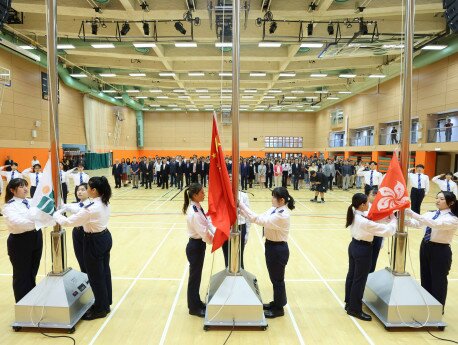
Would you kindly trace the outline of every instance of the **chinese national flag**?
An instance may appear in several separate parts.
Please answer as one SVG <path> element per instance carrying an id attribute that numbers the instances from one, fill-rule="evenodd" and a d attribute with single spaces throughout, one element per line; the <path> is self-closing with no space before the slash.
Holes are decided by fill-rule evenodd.
<path id="1" fill-rule="evenodd" d="M 230 227 L 236 222 L 236 209 L 230 181 L 218 132 L 217 124 L 215 115 L 213 116 L 213 123 L 211 149 L 211 157 L 209 172 L 209 190 L 208 194 L 209 209 L 207 214 L 211 217 L 212 224 L 217 228 L 213 240 L 212 253 L 219 248 L 228 240 L 230 233 Z"/>
<path id="2" fill-rule="evenodd" d="M 382 219 L 390 215 L 395 211 L 406 209 L 410 206 L 410 200 L 407 192 L 406 183 L 400 167 L 396 152 L 395 154 L 394 152 L 387 173 L 383 179 L 375 199 L 369 212 L 368 218 L 374 221 Z"/>

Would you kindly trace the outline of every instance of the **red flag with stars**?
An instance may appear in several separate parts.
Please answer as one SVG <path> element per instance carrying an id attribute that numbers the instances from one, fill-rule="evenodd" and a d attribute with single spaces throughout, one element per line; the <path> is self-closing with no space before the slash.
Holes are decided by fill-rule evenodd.
<path id="1" fill-rule="evenodd" d="M 211 147 L 211 152 L 209 174 L 209 186 L 208 197 L 209 209 L 207 214 L 211 217 L 212 224 L 217 228 L 213 240 L 212 252 L 220 248 L 229 238 L 231 225 L 235 224 L 236 218 L 236 209 L 230 180 L 226 165 L 217 126 L 216 116 L 214 114 L 213 123 Z"/>
<path id="2" fill-rule="evenodd" d="M 410 200 L 407 192 L 406 183 L 403 175 L 401 169 L 396 152 L 394 152 L 387 173 L 384 177 L 378 191 L 368 215 L 368 218 L 374 221 L 382 219 L 390 215 L 395 211 L 406 209 L 410 206 Z"/>

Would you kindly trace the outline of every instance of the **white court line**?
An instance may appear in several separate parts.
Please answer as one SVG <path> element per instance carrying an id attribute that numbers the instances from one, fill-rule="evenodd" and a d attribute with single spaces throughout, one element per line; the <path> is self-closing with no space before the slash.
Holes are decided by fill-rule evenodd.
<path id="1" fill-rule="evenodd" d="M 164 345 L 165 341 L 173 316 L 181 291 L 182 290 L 185 278 L 188 271 L 188 263 L 186 263 L 185 266 L 182 277 L 172 305 L 170 310 L 166 324 L 163 331 L 159 345 Z"/>
<path id="2" fill-rule="evenodd" d="M 143 207 L 143 210 L 147 210 L 149 207 L 153 205 L 161 199 L 173 191 L 171 190 L 170 189 L 167 193 L 163 193 L 160 197 L 155 199 Z M 174 195 L 174 193 L 171 194 Z M 166 201 L 168 201 L 167 199 Z"/>
<path id="3" fill-rule="evenodd" d="M 130 285 L 129 287 L 123 295 L 109 315 L 99 329 L 92 339 L 89 345 L 93 345 L 102 332 L 113 317 L 116 313 L 120 306 L 124 301 L 143 273 L 154 258 L 171 233 L 175 225 L 175 223 L 169 230 L 147 261 Z"/>
<path id="4" fill-rule="evenodd" d="M 296 202 L 302 206 L 308 211 L 313 212 L 313 210 L 305 204 L 303 202 L 296 200 Z"/>
<path id="5" fill-rule="evenodd" d="M 305 342 L 300 331 L 293 313 L 290 307 L 289 308 L 289 304 L 287 304 L 286 307 L 288 314 L 292 323 L 300 344 L 303 345 L 305 345 Z M 256 230 L 257 237 L 262 248 L 264 249 L 264 245 L 263 244 L 262 239 L 259 233 L 259 226 Z"/>
<path id="6" fill-rule="evenodd" d="M 344 308 L 344 304 L 343 303 L 321 274 L 317 268 L 311 261 L 291 235 L 290 234 L 289 238 L 291 241 L 296 247 L 304 258 L 309 264 L 325 285 L 329 291 L 337 301 L 342 308 L 343 309 Z M 369 344 L 374 345 L 376 344 L 373 341 L 361 326 L 356 320 L 355 318 L 350 316 L 350 318 L 368 342 Z"/>

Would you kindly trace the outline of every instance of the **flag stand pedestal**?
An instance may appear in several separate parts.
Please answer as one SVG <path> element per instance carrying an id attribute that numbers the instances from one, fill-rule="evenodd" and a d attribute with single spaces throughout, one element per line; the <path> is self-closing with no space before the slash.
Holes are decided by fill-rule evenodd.
<path id="1" fill-rule="evenodd" d="M 256 277 L 250 273 L 240 268 L 240 232 L 232 232 L 229 244 L 229 268 L 212 276 L 210 282 L 210 288 L 208 294 L 204 326 L 204 330 L 208 330 L 212 326 L 216 326 L 261 327 L 262 330 L 266 330 L 268 326 L 264 314 L 262 301 Z"/>
<path id="2" fill-rule="evenodd" d="M 66 236 L 65 230 L 51 232 L 51 241 L 53 264 L 53 271 L 48 274 L 40 283 L 15 305 L 15 321 L 12 325 L 13 331 L 18 331 L 24 328 L 40 328 L 65 329 L 72 333 L 76 324 L 86 312 L 94 304 L 94 297 L 86 274 L 66 267 Z"/>

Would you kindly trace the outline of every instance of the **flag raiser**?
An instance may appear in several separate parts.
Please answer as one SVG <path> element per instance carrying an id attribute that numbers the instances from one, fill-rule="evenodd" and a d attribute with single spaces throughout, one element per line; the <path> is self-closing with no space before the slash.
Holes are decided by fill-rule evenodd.
<path id="1" fill-rule="evenodd" d="M 34 196 L 31 201 L 31 206 L 38 208 L 37 213 L 35 219 L 35 225 L 37 229 L 44 227 L 53 226 L 56 224 L 52 216 L 55 210 L 55 205 L 53 188 L 52 177 L 51 161 L 50 156 L 44 168 L 41 180 L 40 180 L 36 190 Z"/>
<path id="2" fill-rule="evenodd" d="M 410 200 L 407 191 L 406 183 L 400 167 L 396 152 L 394 152 L 387 173 L 383 179 L 368 215 L 368 218 L 374 221 L 382 219 L 390 215 L 395 211 L 402 210 L 410 207 Z"/>
<path id="3" fill-rule="evenodd" d="M 229 239 L 230 231 L 230 227 L 235 223 L 237 214 L 230 180 L 226 165 L 217 126 L 215 113 L 213 117 L 213 122 L 209 176 L 209 184 L 208 199 L 209 209 L 207 214 L 211 217 L 212 224 L 215 226 L 216 230 L 213 241 L 212 252 L 218 249 Z"/>

